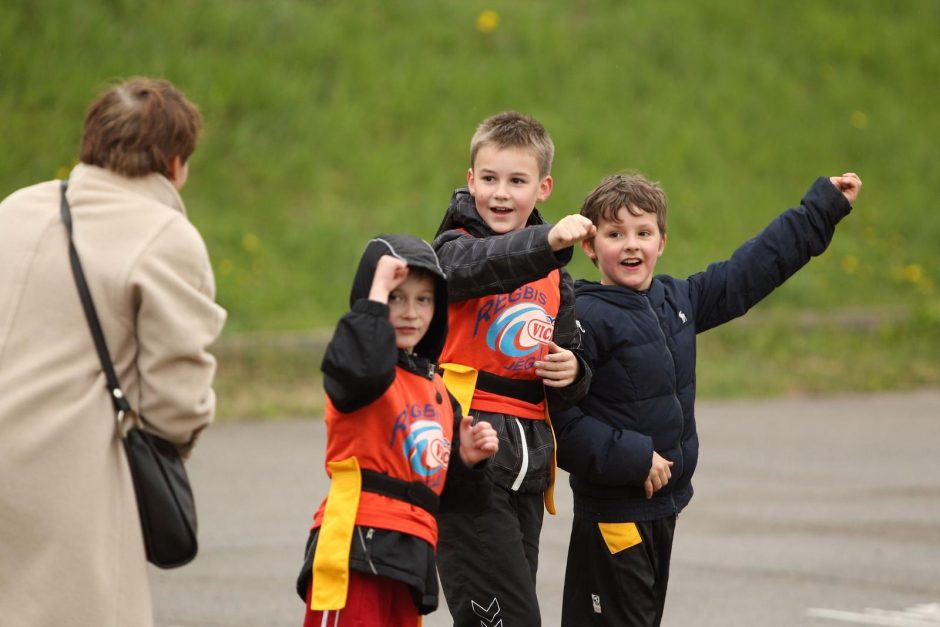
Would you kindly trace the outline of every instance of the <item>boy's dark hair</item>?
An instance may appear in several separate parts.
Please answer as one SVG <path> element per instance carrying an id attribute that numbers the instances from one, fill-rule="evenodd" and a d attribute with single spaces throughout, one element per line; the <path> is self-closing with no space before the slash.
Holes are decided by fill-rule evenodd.
<path id="1" fill-rule="evenodd" d="M 172 158 L 179 156 L 184 164 L 194 150 L 203 123 L 199 109 L 170 83 L 164 80 L 137 77 L 112 87 L 97 97 L 89 106 L 86 114 L 79 159 L 86 164 L 102 167 L 128 177 L 138 177 L 157 172 L 169 177 Z"/>
<path id="2" fill-rule="evenodd" d="M 439 277 L 428 269 L 421 267 L 408 266 L 408 277 L 418 279 L 426 278 L 431 280 L 436 290 L 437 284 Z"/>
<path id="3" fill-rule="evenodd" d="M 470 151 L 470 167 L 473 168 L 478 151 L 485 145 L 492 145 L 499 149 L 512 148 L 522 148 L 531 151 L 537 162 L 540 177 L 550 175 L 554 152 L 554 145 L 544 126 L 532 117 L 513 111 L 507 111 L 492 116 L 484 120 L 477 128 L 471 140 Z"/>
<path id="4" fill-rule="evenodd" d="M 666 235 L 667 202 L 665 192 L 657 182 L 651 181 L 639 173 L 628 172 L 609 175 L 587 196 L 579 213 L 597 225 L 601 218 L 611 221 L 617 221 L 617 214 L 621 208 L 626 208 L 634 217 L 646 213 L 656 214 L 657 224 L 661 235 Z"/>

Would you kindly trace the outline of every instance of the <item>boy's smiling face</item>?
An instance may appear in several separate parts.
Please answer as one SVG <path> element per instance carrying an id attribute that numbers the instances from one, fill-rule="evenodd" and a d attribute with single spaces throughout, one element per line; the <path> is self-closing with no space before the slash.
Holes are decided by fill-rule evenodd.
<path id="1" fill-rule="evenodd" d="M 586 240 L 581 242 L 584 252 L 596 262 L 601 274 L 601 283 L 605 285 L 618 285 L 640 291 L 648 289 L 652 281 L 656 264 L 665 247 L 666 239 L 659 231 L 656 214 L 644 212 L 635 215 L 622 206 L 617 213 L 615 222 L 602 217 L 598 222 L 596 236 L 590 241 Z"/>
<path id="2" fill-rule="evenodd" d="M 472 168 L 468 170 L 467 181 L 470 192 L 474 197 L 477 211 L 489 227 L 497 234 L 504 234 L 524 228 L 536 204 L 548 198 L 552 188 L 552 179 L 550 175 L 540 177 L 537 160 L 530 150 L 519 147 L 500 148 L 490 145 L 484 145 L 478 151 Z"/>

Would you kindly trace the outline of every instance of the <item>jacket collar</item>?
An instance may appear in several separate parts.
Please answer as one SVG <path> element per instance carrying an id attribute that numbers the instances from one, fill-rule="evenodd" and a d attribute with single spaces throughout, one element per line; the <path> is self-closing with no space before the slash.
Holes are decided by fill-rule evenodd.
<path id="1" fill-rule="evenodd" d="M 397 364 L 405 370 L 432 380 L 437 368 L 435 363 L 423 356 L 400 349 L 398 349 L 398 357 Z"/>
<path id="2" fill-rule="evenodd" d="M 628 288 L 616 285 L 603 285 L 596 281 L 582 280 L 576 281 L 575 287 L 577 295 L 591 295 L 606 301 L 623 306 L 629 306 L 633 308 L 645 308 L 647 300 L 653 308 L 658 310 L 666 300 L 666 293 L 663 283 L 654 277 L 650 287 L 646 292 L 641 292 Z"/>
<path id="3" fill-rule="evenodd" d="M 121 175 L 104 168 L 83 163 L 78 163 L 69 174 L 70 188 L 74 189 L 77 186 L 93 189 L 112 188 L 128 193 L 148 198 L 186 214 L 185 206 L 179 193 L 171 181 L 161 174 L 153 173 L 144 176 L 131 178 Z"/>
<path id="4" fill-rule="evenodd" d="M 457 229 L 464 229 L 472 236 L 478 238 L 491 237 L 495 234 L 486 223 L 476 210 L 474 198 L 470 193 L 468 188 L 464 187 L 454 191 L 448 208 L 435 236 L 436 237 L 447 231 Z M 530 215 L 525 226 L 546 224 L 536 207 Z"/>

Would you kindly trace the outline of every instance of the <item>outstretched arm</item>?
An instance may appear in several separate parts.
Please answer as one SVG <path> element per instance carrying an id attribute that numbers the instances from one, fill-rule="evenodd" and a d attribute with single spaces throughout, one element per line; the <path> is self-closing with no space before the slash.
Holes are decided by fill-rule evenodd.
<path id="1" fill-rule="evenodd" d="M 505 234 L 482 238 L 477 238 L 457 230 L 446 231 L 434 240 L 433 245 L 438 255 L 441 265 L 448 277 L 448 293 L 451 301 L 459 301 L 493 294 L 508 293 L 528 283 L 544 277 L 547 273 L 568 263 L 572 256 L 572 249 L 568 248 L 556 253 L 549 244 L 548 235 L 552 228 L 550 225 L 538 225 Z"/>
<path id="2" fill-rule="evenodd" d="M 862 183 L 854 173 L 848 173 L 840 177 L 819 177 L 803 197 L 799 206 L 785 211 L 772 221 L 759 235 L 740 246 L 728 260 L 712 264 L 704 271 L 688 278 L 695 314 L 697 331 L 701 332 L 719 325 L 743 314 L 806 264 L 811 258 L 820 254 L 828 247 L 838 222 L 852 210 L 851 204 L 857 197 Z"/>

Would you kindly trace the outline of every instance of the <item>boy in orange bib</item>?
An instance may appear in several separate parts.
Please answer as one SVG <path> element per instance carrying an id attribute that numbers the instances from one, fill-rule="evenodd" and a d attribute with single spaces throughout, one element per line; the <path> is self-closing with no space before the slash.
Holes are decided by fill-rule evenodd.
<path id="1" fill-rule="evenodd" d="M 366 624 L 416 627 L 420 616 L 436 609 L 438 600 L 434 558 L 438 507 L 485 504 L 489 494 L 483 469 L 474 467 L 497 451 L 497 435 L 489 424 L 472 425 L 469 416 L 461 420 L 460 408 L 447 391 L 437 371 L 436 361 L 447 333 L 447 301 L 445 276 L 429 243 L 404 235 L 383 235 L 369 241 L 352 285 L 351 310 L 340 320 L 325 353 L 322 367 L 327 401 L 325 419 L 327 430 L 326 469 L 332 480 L 329 495 L 316 512 L 303 567 L 298 582 L 298 592 L 308 603 L 304 626 L 327 625 L 341 627 Z"/>
<path id="2" fill-rule="evenodd" d="M 473 137 L 466 189 L 456 190 L 433 244 L 448 276 L 450 334 L 441 359 L 445 383 L 477 424 L 491 423 L 500 436 L 499 451 L 487 468 L 495 484 L 490 508 L 471 514 L 448 514 L 441 516 L 438 555 L 441 582 L 456 626 L 522 625 L 537 627 L 541 622 L 535 586 L 543 505 L 554 514 L 551 489 L 554 475 L 554 441 L 548 414 L 574 404 L 587 390 L 591 373 L 573 351 L 581 341 L 574 316 L 573 284 L 564 267 L 572 257 L 572 245 L 593 234 L 594 226 L 581 215 L 569 215 L 553 226 L 544 222 L 534 206 L 551 195 L 553 144 L 543 126 L 528 116 L 509 111 L 484 120 Z"/>

